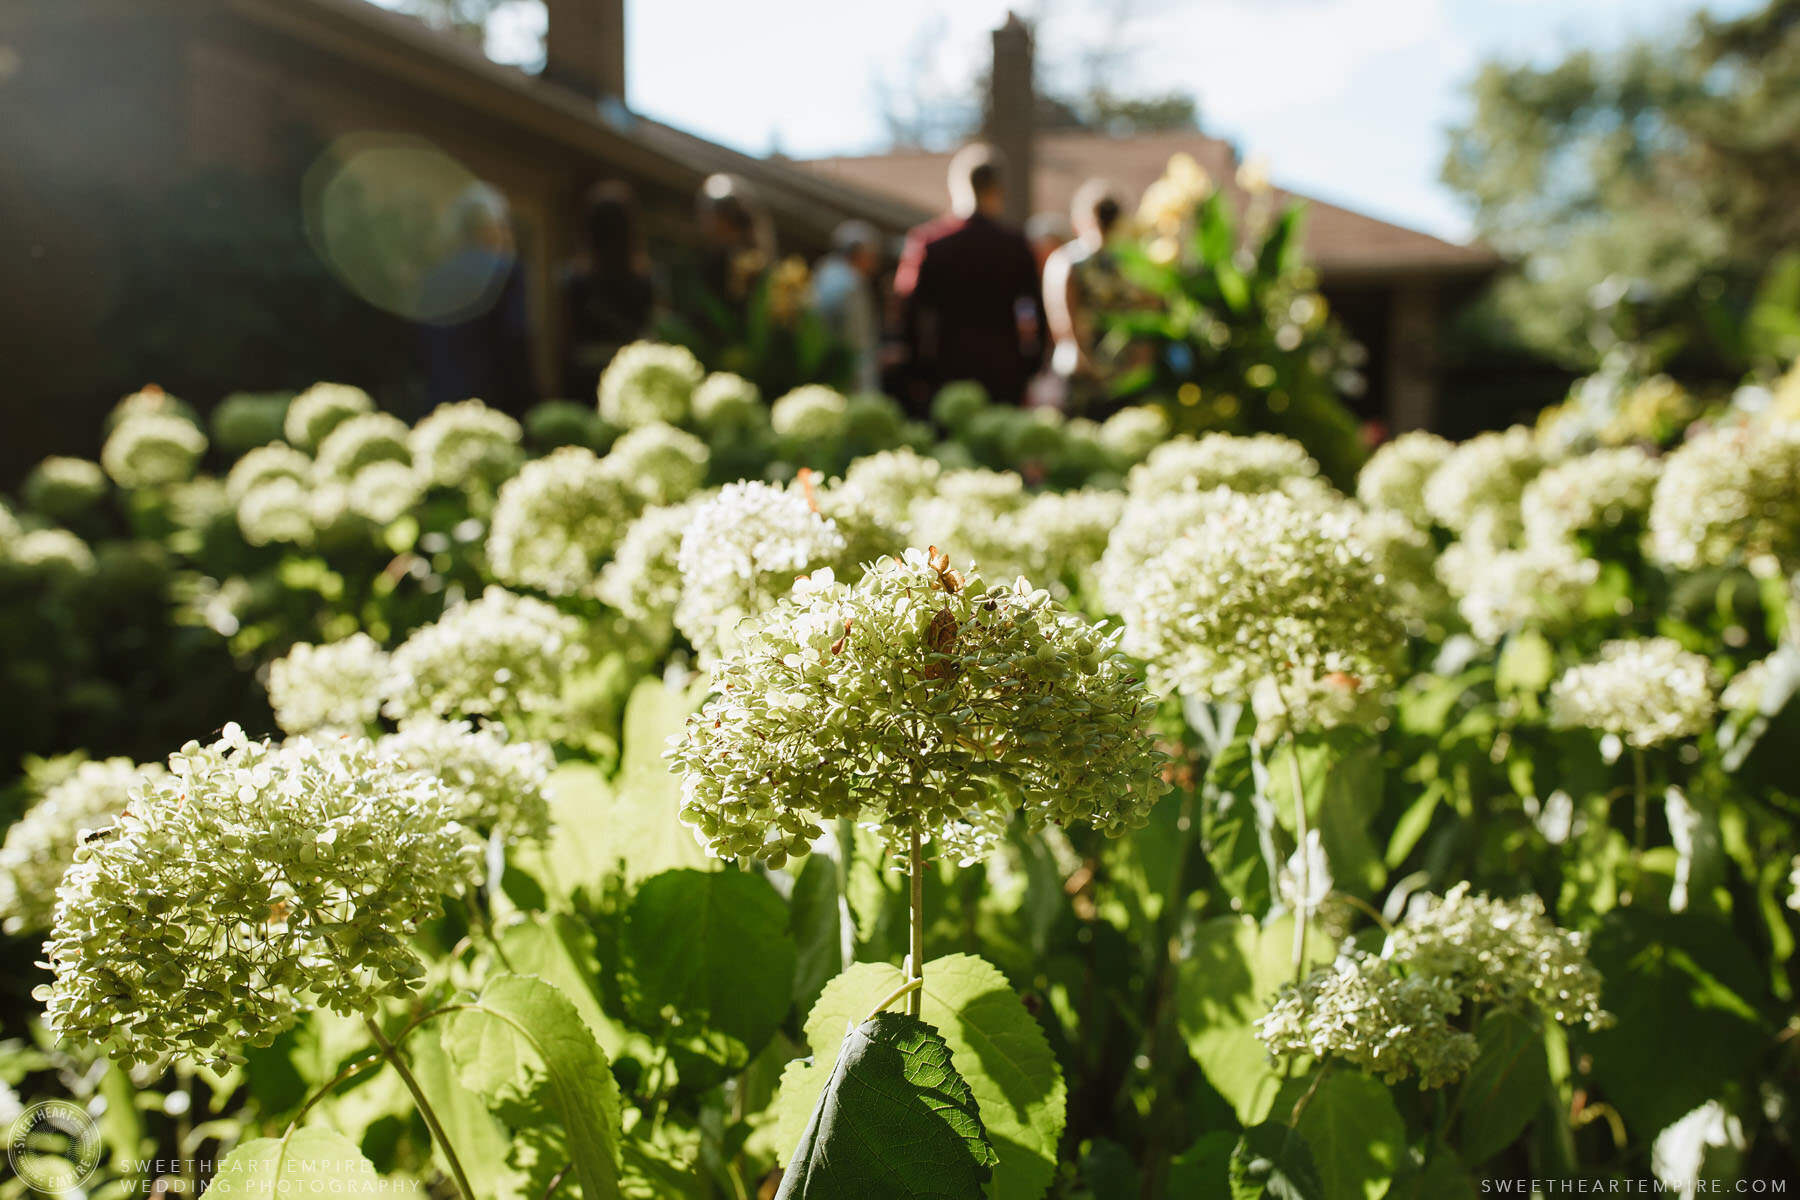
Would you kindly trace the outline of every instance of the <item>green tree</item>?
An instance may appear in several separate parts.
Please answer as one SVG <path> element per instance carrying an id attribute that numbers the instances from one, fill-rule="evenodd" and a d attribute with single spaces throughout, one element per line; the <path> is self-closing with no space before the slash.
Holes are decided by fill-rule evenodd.
<path id="1" fill-rule="evenodd" d="M 1701 14 L 1675 40 L 1637 42 L 1607 56 L 1583 50 L 1548 68 L 1489 63 L 1472 83 L 1473 115 L 1453 131 L 1442 177 L 1474 206 L 1478 235 L 1521 263 L 1521 270 L 1497 288 L 1493 311 L 1527 345 L 1577 368 L 1591 368 L 1616 343 L 1645 342 L 1653 362 L 1701 374 L 1735 374 L 1760 364 L 1758 350 L 1727 334 L 1751 306 L 1758 282 L 1770 261 L 1800 241 L 1800 0 L 1772 0 L 1756 14 L 1728 21 Z"/>

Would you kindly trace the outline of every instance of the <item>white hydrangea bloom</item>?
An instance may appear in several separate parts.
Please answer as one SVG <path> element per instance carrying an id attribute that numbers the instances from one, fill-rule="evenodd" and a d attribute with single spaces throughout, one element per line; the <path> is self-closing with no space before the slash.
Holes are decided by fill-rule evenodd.
<path id="1" fill-rule="evenodd" d="M 847 469 L 840 485 L 841 490 L 857 492 L 872 506 L 883 512 L 905 514 L 914 503 L 935 493 L 943 468 L 937 460 L 923 456 L 908 447 L 883 451 L 857 459 Z"/>
<path id="2" fill-rule="evenodd" d="M 1682 647 L 1669 637 L 1609 641 L 1601 647 L 1599 661 L 1569 668 L 1552 686 L 1549 697 L 1550 721 L 1557 728 L 1586 728 L 1617 735 L 1629 745 L 1640 749 L 1695 735 L 1709 727 L 1716 712 L 1711 667 L 1707 659 Z"/>
<path id="3" fill-rule="evenodd" d="M 1800 688 L 1800 650 L 1788 644 L 1783 644 L 1766 657 L 1748 665 L 1733 676 L 1721 692 L 1720 707 L 1729 712 L 1775 715 Z"/>
<path id="4" fill-rule="evenodd" d="M 393 652 L 382 713 L 398 721 L 421 714 L 443 718 L 484 717 L 505 721 L 530 717 L 554 719 L 560 708 L 563 683 L 568 673 L 584 664 L 589 656 L 580 621 L 544 602 L 490 586 L 481 597 L 449 609 L 439 620 L 416 631 Z"/>
<path id="5" fill-rule="evenodd" d="M 278 479 L 289 479 L 304 485 L 313 475 L 313 460 L 306 454 L 284 443 L 277 442 L 254 448 L 246 452 L 231 468 L 226 479 L 227 494 L 233 505 L 242 503 L 246 495 L 254 488 Z"/>
<path id="6" fill-rule="evenodd" d="M 1357 497 L 1370 508 L 1397 511 L 1417 525 L 1428 526 L 1433 522 L 1424 497 L 1426 483 L 1455 448 L 1454 443 L 1436 434 L 1417 430 L 1403 433 L 1376 449 L 1357 476 Z"/>
<path id="7" fill-rule="evenodd" d="M 484 836 L 496 833 L 506 844 L 543 840 L 549 835 L 548 776 L 555 757 L 548 745 L 531 741 L 509 741 L 501 728 L 425 718 L 410 720 L 377 743 L 377 753 L 407 769 L 430 774 L 443 783 L 453 797 L 451 811 L 455 820 Z"/>
<path id="8" fill-rule="evenodd" d="M 499 492 L 486 545 L 490 568 L 496 580 L 515 586 L 531 587 L 558 596 L 575 595 L 591 587 L 598 565 L 610 556 L 624 530 L 641 508 L 637 494 L 611 459 L 603 460 L 584 447 L 566 446 L 524 466 Z"/>
<path id="9" fill-rule="evenodd" d="M 314 733 L 327 734 L 361 733 L 378 717 L 390 667 L 389 654 L 369 635 L 359 632 L 338 641 L 324 644 L 297 643 L 286 655 L 269 663 L 267 681 L 269 700 L 279 728 L 291 735 Z"/>
<path id="10" fill-rule="evenodd" d="M 910 509 L 907 524 L 914 543 L 939 546 L 957 559 L 989 563 L 994 578 L 1006 578 L 1001 572 L 1019 565 L 1022 548 L 1014 544 L 1012 531 L 1004 527 L 1008 518 L 1025 507 L 1029 499 L 1020 476 L 1016 472 L 966 469 L 943 472 L 933 493 L 914 502 Z"/>
<path id="11" fill-rule="evenodd" d="M 1140 462 L 1146 458 L 1154 448 L 1168 439 L 1171 431 L 1168 417 L 1160 408 L 1144 405 L 1123 408 L 1107 417 L 1098 427 L 1097 440 L 1120 467 Z"/>
<path id="12" fill-rule="evenodd" d="M 106 472 L 122 489 L 154 487 L 190 479 L 208 444 L 207 436 L 190 420 L 165 412 L 135 413 L 120 421 L 104 443 L 100 460 Z"/>
<path id="13" fill-rule="evenodd" d="M 1428 478 L 1423 495 L 1424 507 L 1435 522 L 1463 535 L 1484 518 L 1509 537 L 1519 527 L 1517 508 L 1524 488 L 1544 467 L 1543 457 L 1530 428 L 1515 425 L 1504 432 L 1486 432 L 1455 447 Z"/>
<path id="14" fill-rule="evenodd" d="M 364 468 L 374 463 L 390 461 L 410 465 L 409 437 L 411 432 L 405 422 L 387 412 L 371 412 L 351 416 L 340 422 L 319 444 L 314 468 L 321 478 L 345 482 L 351 480 Z"/>
<path id="15" fill-rule="evenodd" d="M 375 411 L 373 401 L 364 390 L 350 385 L 320 382 L 315 384 L 298 394 L 290 404 L 284 419 L 284 436 L 290 444 L 306 450 L 315 450 L 335 427 L 354 415 Z"/>
<path id="16" fill-rule="evenodd" d="M 248 543 L 255 546 L 274 544 L 310 545 L 316 533 L 311 507 L 309 489 L 303 481 L 287 476 L 276 476 L 249 486 L 236 500 L 236 517 L 240 531 Z"/>
<path id="17" fill-rule="evenodd" d="M 496 488 L 517 471 L 524 458 L 521 424 L 508 414 L 491 408 L 476 398 L 460 402 L 441 405 L 419 421 L 409 434 L 408 445 L 413 462 L 429 485 L 448 488 Z"/>
<path id="18" fill-rule="evenodd" d="M 840 560 L 848 545 L 835 522 L 818 514 L 801 490 L 746 482 L 728 485 L 699 508 L 684 532 L 677 560 L 682 580 L 681 596 L 674 615 L 676 625 L 698 650 L 717 650 L 725 633 L 742 618 L 765 611 L 790 591 L 797 577 Z"/>
<path id="19" fill-rule="evenodd" d="M 41 460 L 32 470 L 25 481 L 24 496 L 32 509 L 60 522 L 84 514 L 105 498 L 110 486 L 106 474 L 100 465 L 88 459 L 54 455 Z"/>
<path id="20" fill-rule="evenodd" d="M 622 347 L 602 374 L 598 387 L 599 415 L 616 427 L 628 429 L 655 422 L 678 424 L 687 419 L 694 390 L 701 382 L 705 370 L 692 352 L 680 346 L 641 341 Z"/>
<path id="21" fill-rule="evenodd" d="M 354 514 L 378 525 L 388 525 L 413 510 L 424 497 L 425 481 L 410 465 L 390 460 L 372 462 L 359 471 L 346 485 L 350 509 Z"/>
<path id="22" fill-rule="evenodd" d="M 1400 511 L 1389 508 L 1376 508 L 1362 512 L 1357 523 L 1358 537 L 1369 551 L 1378 571 L 1393 589 L 1402 606 L 1413 632 L 1420 632 L 1425 624 L 1448 607 L 1449 597 L 1437 575 L 1438 551 L 1428 527 L 1422 527 Z"/>
<path id="23" fill-rule="evenodd" d="M 0 556 L 7 564 L 25 574 L 50 578 L 69 579 L 86 575 L 94 569 L 95 557 L 89 545 L 76 534 L 59 527 L 24 531 L 7 542 Z"/>
<path id="24" fill-rule="evenodd" d="M 759 390 L 753 382 L 730 372 L 716 372 L 707 376 L 694 391 L 692 399 L 693 418 L 696 425 L 713 436 L 748 430 L 767 423 L 768 419 Z"/>
<path id="25" fill-rule="evenodd" d="M 1516 550 L 1503 550 L 1477 539 L 1465 539 L 1449 546 L 1438 559 L 1437 575 L 1457 600 L 1458 610 L 1476 638 L 1492 645 L 1510 632 L 1536 624 L 1557 627 L 1570 621 L 1599 575 L 1599 563 L 1567 542 L 1534 542 Z"/>
<path id="26" fill-rule="evenodd" d="M 1274 492 L 1251 496 L 1222 489 L 1217 506 L 1199 524 L 1184 530 L 1131 581 L 1114 580 L 1111 589 L 1126 623 L 1126 649 L 1145 658 L 1158 689 L 1206 699 L 1247 699 L 1259 679 L 1274 678 L 1290 710 L 1304 700 L 1302 680 L 1331 680 L 1359 693 L 1381 696 L 1389 688 L 1405 636 L 1397 601 L 1356 534 L 1356 513 L 1348 508 L 1317 509 Z"/>
<path id="27" fill-rule="evenodd" d="M 1603 532 L 1642 518 L 1646 515 L 1659 472 L 1658 462 L 1636 446 L 1599 450 L 1550 466 L 1527 485 L 1521 497 L 1521 512 L 1527 537 L 1536 540 L 1568 539 L 1579 533 Z"/>
<path id="28" fill-rule="evenodd" d="M 1023 507 L 1005 515 L 999 523 L 1010 553 L 996 559 L 991 569 L 996 579 L 1022 575 L 1057 590 L 1058 584 L 1075 585 L 1090 576 L 1104 553 L 1127 503 L 1125 495 L 1117 491 L 1084 489 L 1061 492 L 1044 492 L 1032 497 Z"/>
<path id="29" fill-rule="evenodd" d="M 1671 567 L 1685 571 L 1701 567 L 1745 565 L 1760 576 L 1790 575 L 1800 568 L 1800 422 L 1770 421 L 1719 425 L 1694 436 L 1668 456 L 1655 488 L 1649 519 L 1651 556 Z"/>
<path id="30" fill-rule="evenodd" d="M 776 433 L 788 442 L 835 445 L 844 438 L 848 424 L 848 402 L 845 396 L 830 387 L 819 385 L 805 385 L 787 393 L 774 402 L 770 415 L 771 423 Z"/>
<path id="31" fill-rule="evenodd" d="M 632 429 L 614 443 L 607 457 L 607 465 L 646 504 L 674 504 L 686 499 L 699 490 L 704 481 L 710 461 L 710 450 L 698 437 L 665 423 L 650 422 Z"/>
<path id="32" fill-rule="evenodd" d="M 1242 493 L 1281 490 L 1292 481 L 1316 479 L 1320 467 L 1299 442 L 1276 434 L 1236 435 L 1212 432 L 1198 438 L 1181 437 L 1159 444 L 1127 477 L 1127 490 L 1135 497 L 1171 492 L 1209 491 L 1222 486 Z"/>
<path id="33" fill-rule="evenodd" d="M 83 763 L 66 779 L 51 787 L 8 829 L 0 854 L 0 906 L 5 932 L 12 934 L 39 932 L 50 928 L 55 907 L 57 889 L 79 846 L 90 834 L 110 827 L 130 803 L 133 790 L 165 774 L 160 764 L 140 765 L 125 757 Z"/>
<path id="34" fill-rule="evenodd" d="M 655 506 L 645 511 L 625 532 L 611 561 L 601 571 L 595 590 L 597 597 L 640 626 L 664 636 L 673 628 L 674 614 L 683 587 L 678 555 L 686 528 L 710 495 L 706 493 L 676 506 Z"/>
<path id="35" fill-rule="evenodd" d="M 1174 493 L 1128 498 L 1095 570 L 1096 593 L 1105 611 L 1118 615 L 1130 603 L 1140 580 L 1146 576 L 1150 563 L 1178 537 L 1203 523 L 1212 514 L 1230 505 L 1233 492 L 1223 488 L 1208 492 Z"/>

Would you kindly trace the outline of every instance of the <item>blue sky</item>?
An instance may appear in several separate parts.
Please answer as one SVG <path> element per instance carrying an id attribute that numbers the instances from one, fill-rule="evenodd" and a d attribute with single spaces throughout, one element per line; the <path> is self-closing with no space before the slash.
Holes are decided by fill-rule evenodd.
<path id="1" fill-rule="evenodd" d="M 1052 72 L 1121 27 L 1129 78 L 1146 93 L 1180 89 L 1198 96 L 1204 128 L 1267 160 L 1274 178 L 1285 186 L 1450 237 L 1466 236 L 1468 217 L 1437 180 L 1447 129 L 1463 111 L 1461 87 L 1487 58 L 1550 61 L 1573 47 L 1616 45 L 1634 35 L 1669 34 L 1703 4 L 1694 0 L 1012 0 L 734 0 L 628 0 L 629 104 L 635 109 L 746 151 L 762 153 L 775 146 L 796 158 L 883 149 L 880 85 L 901 86 L 926 30 L 931 77 L 940 91 L 972 78 L 988 54 L 987 33 L 1011 8 L 1044 18 L 1040 54 Z M 502 55 L 543 20 L 532 0 L 518 0 L 515 31 L 504 17 L 490 33 L 490 49 Z M 1722 16 L 1754 10 L 1757 0 L 1715 0 L 1703 6 Z M 1116 26 L 1107 14 L 1128 13 Z"/>

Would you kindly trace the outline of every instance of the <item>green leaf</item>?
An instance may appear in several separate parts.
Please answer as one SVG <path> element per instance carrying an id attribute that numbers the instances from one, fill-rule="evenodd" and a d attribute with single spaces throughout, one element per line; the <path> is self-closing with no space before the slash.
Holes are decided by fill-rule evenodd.
<path id="1" fill-rule="evenodd" d="M 1300 1133 L 1284 1125 L 1269 1121 L 1246 1129 L 1236 1146 L 1229 1161 L 1228 1175 L 1231 1200 L 1324 1200 L 1325 1194 L 1309 1145 Z"/>
<path id="2" fill-rule="evenodd" d="M 1434 1143 L 1427 1146 L 1423 1163 L 1408 1164 L 1396 1177 L 1385 1200 L 1476 1200 L 1481 1193 L 1476 1182 L 1453 1151 L 1440 1144 Z"/>
<path id="3" fill-rule="evenodd" d="M 748 872 L 677 870 L 659 874 L 641 887 L 628 908 L 620 944 L 626 963 L 625 1000 L 630 1017 L 645 1030 L 670 1039 L 682 1051 L 737 1070 L 765 1044 L 790 1010 L 797 952 L 789 927 L 787 906 L 766 879 Z"/>
<path id="4" fill-rule="evenodd" d="M 1542 634 L 1534 630 L 1528 630 L 1509 636 L 1498 660 L 1495 687 L 1497 694 L 1503 698 L 1513 696 L 1535 697 L 1548 687 L 1555 674 L 1556 667 L 1554 649 Z"/>
<path id="5" fill-rule="evenodd" d="M 410 1068 L 445 1130 L 445 1134 L 477 1193 L 484 1197 L 511 1194 L 505 1182 L 510 1137 L 505 1127 L 490 1111 L 482 1096 L 463 1084 L 437 1030 L 426 1027 L 407 1040 L 405 1052 Z M 442 1173 L 450 1175 L 443 1147 L 433 1143 L 433 1158 Z"/>
<path id="6" fill-rule="evenodd" d="M 1297 743 L 1282 743 L 1271 756 L 1268 767 L 1269 795 L 1276 817 L 1290 834 L 1294 833 L 1293 771 L 1288 756 L 1297 754 L 1310 822 L 1318 830 L 1338 889 L 1371 897 L 1386 881 L 1386 868 L 1369 832 L 1382 808 L 1384 776 L 1378 740 L 1352 728 L 1300 736 Z"/>
<path id="7" fill-rule="evenodd" d="M 847 1033 L 797 1146 L 792 1154 L 775 1200 L 866 1200 L 870 1196 L 943 1200 L 976 1200 L 998 1159 L 984 1131 L 971 1088 L 953 1068 L 951 1048 L 931 1026 L 911 1016 L 886 1011 Z"/>
<path id="8" fill-rule="evenodd" d="M 593 929 L 568 913 L 535 914 L 528 920 L 510 925 L 499 936 L 511 972 L 538 977 L 557 988 L 575 1007 L 581 1018 L 611 1062 L 629 1054 L 643 1059 L 650 1048 L 646 1039 L 605 1013 L 597 987 L 600 968 Z"/>
<path id="9" fill-rule="evenodd" d="M 610 1200 L 619 1196 L 620 1142 L 620 1104 L 617 1084 L 591 1031 L 583 1024 L 575 1005 L 552 985 L 534 977 L 501 974 L 488 984 L 479 1000 L 453 1018 L 443 1041 L 465 1085 L 491 1098 L 517 1087 L 530 1070 L 544 1072 L 543 1099 L 562 1127 L 584 1200 Z"/>
<path id="10" fill-rule="evenodd" d="M 1196 929 L 1177 978 L 1179 1027 L 1192 1055 L 1213 1087 L 1230 1103 L 1243 1123 L 1251 1124 L 1267 1116 L 1283 1079 L 1269 1060 L 1266 1048 L 1254 1035 L 1253 1022 L 1266 1014 L 1282 984 L 1292 981 L 1293 921 L 1286 916 L 1263 927 L 1249 917 L 1226 917 L 1202 923 Z M 1335 951 L 1330 939 L 1316 929 L 1308 938 L 1307 968 L 1331 961 Z"/>
<path id="11" fill-rule="evenodd" d="M 837 864 L 830 855 L 815 852 L 801 861 L 789 899 L 790 927 L 798 954 L 793 979 L 793 1003 L 796 1008 L 809 1010 L 828 981 L 842 971 L 845 964 L 845 925 L 849 918 L 840 896 Z"/>
<path id="12" fill-rule="evenodd" d="M 990 1200 L 1040 1200 L 1055 1174 L 1058 1147 L 1066 1117 L 1066 1086 L 1044 1032 L 999 971 L 981 958 L 958 954 L 926 963 L 922 1017 L 941 1033 L 952 1052 L 954 1065 L 974 1093 L 987 1134 L 998 1158 L 988 1193 Z M 827 986 L 805 1024 L 815 1066 L 791 1062 L 783 1076 L 776 1114 L 782 1123 L 781 1145 L 792 1145 L 823 1084 L 826 1073 L 818 1064 L 828 1061 L 847 1032 L 904 982 L 902 972 L 892 965 L 864 963 L 853 966 Z"/>
<path id="13" fill-rule="evenodd" d="M 1549 1071 L 1542 1032 L 1537 1023 L 1511 1011 L 1498 1010 L 1485 1017 L 1475 1032 L 1481 1053 L 1461 1085 L 1461 1116 L 1459 1144 L 1463 1159 L 1478 1164 L 1505 1149 L 1523 1132 L 1548 1095 Z"/>
<path id="14" fill-rule="evenodd" d="M 304 1127 L 283 1138 L 264 1138 L 243 1142 L 216 1164 L 216 1172 L 206 1194 L 218 1198 L 311 1194 L 345 1196 L 383 1196 L 418 1193 L 417 1186 L 400 1180 L 384 1180 L 354 1144 L 337 1132 L 316 1127 Z"/>
<path id="15" fill-rule="evenodd" d="M 1363 1073 L 1332 1068 L 1307 1101 L 1297 1126 L 1313 1155 L 1326 1200 L 1378 1200 L 1386 1192 L 1406 1149 L 1406 1126 L 1385 1084 Z M 1277 1102 L 1274 1110 L 1283 1117 L 1300 1101 L 1316 1076 L 1290 1080 Z"/>
<path id="16" fill-rule="evenodd" d="M 1172 1159 L 1168 1181 L 1167 1195 L 1173 1200 L 1229 1200 L 1229 1162 L 1239 1139 L 1238 1133 L 1221 1130 L 1216 1130 L 1200 1136 L 1191 1146 Z"/>

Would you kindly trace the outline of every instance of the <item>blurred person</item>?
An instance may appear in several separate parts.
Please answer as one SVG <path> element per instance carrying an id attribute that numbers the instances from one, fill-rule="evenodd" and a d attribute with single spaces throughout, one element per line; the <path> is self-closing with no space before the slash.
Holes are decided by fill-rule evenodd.
<path id="1" fill-rule="evenodd" d="M 524 273 L 515 248 L 508 202 L 499 188 L 479 182 L 465 189 L 450 206 L 445 220 L 451 251 L 421 280 L 421 312 L 433 314 L 421 327 L 426 408 L 473 398 L 516 416 L 522 415 L 537 399 L 531 371 L 529 314 Z"/>
<path id="2" fill-rule="evenodd" d="M 1023 234 L 1003 222 L 1004 164 L 998 150 L 984 143 L 971 143 L 952 157 L 949 173 L 951 212 L 909 232 L 894 284 L 899 326 L 908 355 L 908 399 L 915 413 L 928 412 L 931 396 L 946 382 L 969 380 L 981 383 L 995 403 L 1019 406 L 1045 355 L 1045 320 L 1036 262 Z"/>
<path id="3" fill-rule="evenodd" d="M 772 227 L 751 185 L 740 177 L 722 173 L 707 177 L 696 196 L 696 217 L 700 246 L 677 262 L 671 276 L 671 305 L 684 335 L 680 339 L 710 346 L 733 339 L 742 325 L 752 300 L 774 260 Z"/>
<path id="4" fill-rule="evenodd" d="M 1074 232 L 1068 220 L 1061 213 L 1043 212 L 1035 214 L 1027 220 L 1024 229 L 1026 238 L 1030 245 L 1041 276 L 1050 255 L 1070 240 Z"/>
<path id="5" fill-rule="evenodd" d="M 649 329 L 655 297 L 649 260 L 641 242 L 635 199 L 626 183 L 605 180 L 589 190 L 584 202 L 582 255 L 564 269 L 558 281 L 566 334 L 563 388 L 568 397 L 590 397 L 595 394 L 600 375 L 621 347 L 644 336 Z"/>
<path id="6" fill-rule="evenodd" d="M 1091 412 L 1109 404 L 1113 382 L 1132 361 L 1132 348 L 1115 349 L 1108 344 L 1105 317 L 1141 305 L 1136 289 L 1124 276 L 1112 244 L 1125 206 L 1108 180 L 1094 178 L 1085 182 L 1072 200 L 1071 220 L 1077 236 L 1049 256 L 1044 271 L 1044 299 L 1053 347 L 1052 371 L 1067 384 L 1067 407 L 1076 412 Z"/>
<path id="7" fill-rule="evenodd" d="M 876 392 L 880 390 L 881 323 L 873 284 L 881 264 L 880 234 L 873 225 L 858 219 L 842 222 L 833 233 L 833 250 L 821 259 L 812 275 L 810 303 L 826 328 L 844 342 L 853 357 L 852 386 L 857 392 Z"/>

